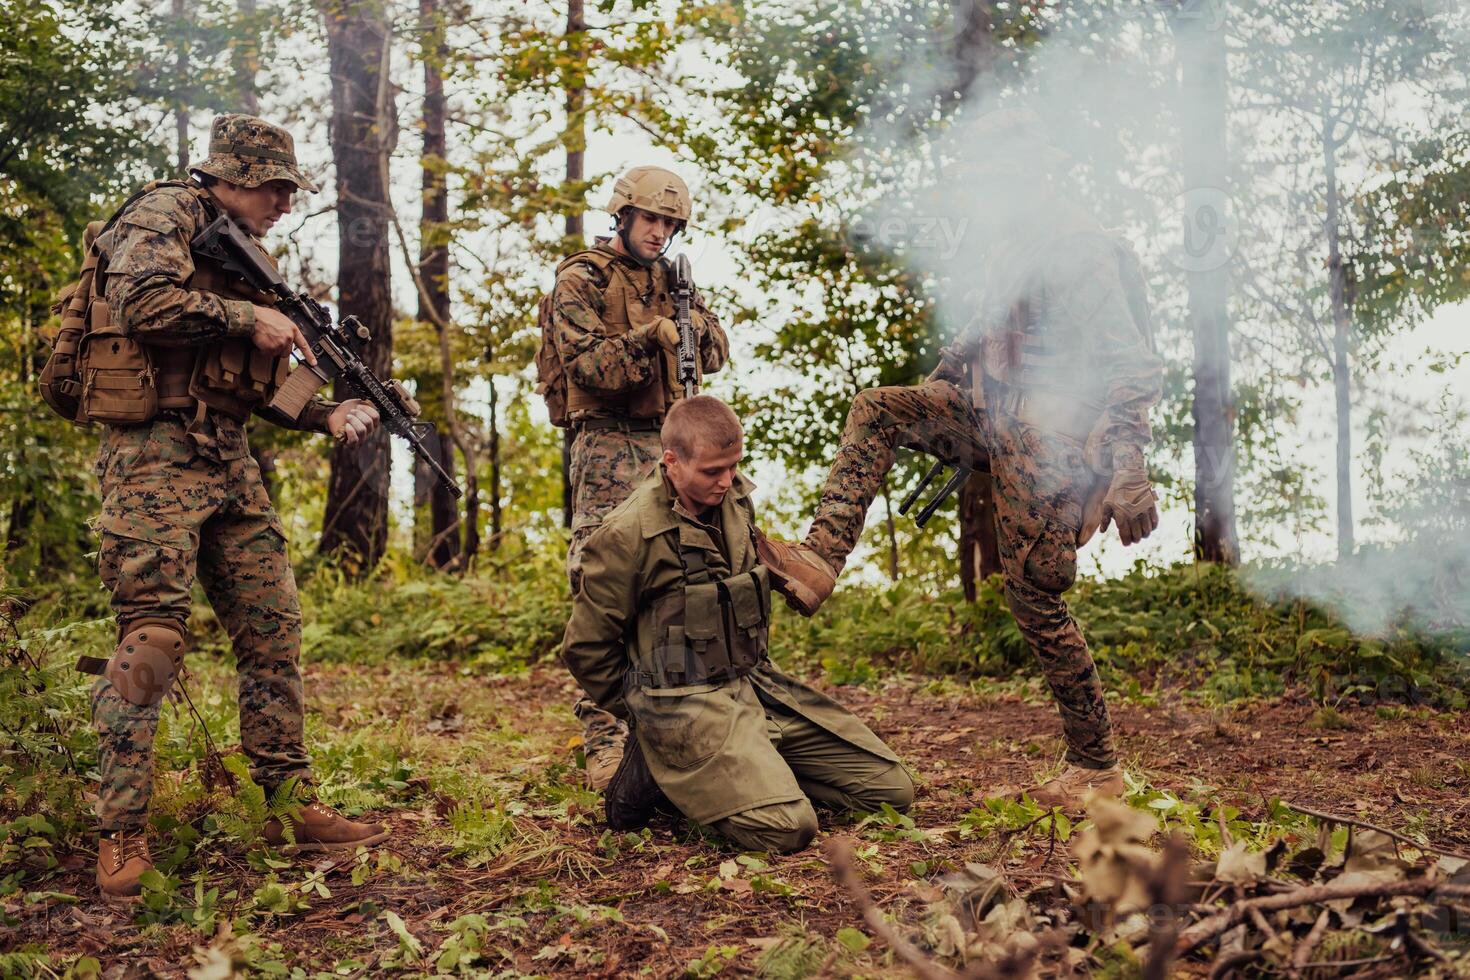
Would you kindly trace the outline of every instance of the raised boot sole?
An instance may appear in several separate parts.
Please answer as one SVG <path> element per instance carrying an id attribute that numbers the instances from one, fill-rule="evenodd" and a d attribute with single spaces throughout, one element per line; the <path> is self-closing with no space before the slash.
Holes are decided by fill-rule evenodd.
<path id="1" fill-rule="evenodd" d="M 820 607 L 821 602 L 816 593 L 803 583 L 776 570 L 770 566 L 766 566 L 772 579 L 773 588 L 787 598 L 799 613 L 805 617 L 812 617 Z"/>

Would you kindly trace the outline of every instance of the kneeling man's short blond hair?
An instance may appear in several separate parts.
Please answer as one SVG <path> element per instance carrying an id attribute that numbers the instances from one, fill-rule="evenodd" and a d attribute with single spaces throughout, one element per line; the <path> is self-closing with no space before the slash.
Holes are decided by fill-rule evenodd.
<path id="1" fill-rule="evenodd" d="M 693 457 L 697 443 L 702 442 L 717 451 L 727 450 L 740 444 L 743 437 L 743 428 L 737 416 L 727 404 L 712 396 L 697 395 L 676 401 L 666 416 L 661 429 L 661 443 L 663 448 L 673 452 L 680 461 L 687 461 Z"/>

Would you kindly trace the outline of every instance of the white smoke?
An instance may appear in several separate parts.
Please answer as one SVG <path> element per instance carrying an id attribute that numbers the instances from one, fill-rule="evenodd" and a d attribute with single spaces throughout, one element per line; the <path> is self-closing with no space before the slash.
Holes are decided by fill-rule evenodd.
<path id="1" fill-rule="evenodd" d="M 849 164 L 867 192 L 864 205 L 846 218 L 846 233 L 858 246 L 883 248 L 932 282 L 942 334 L 951 338 L 971 324 L 987 288 L 985 269 L 1020 239 L 1041 240 L 1089 215 L 1102 227 L 1119 230 L 1143 257 L 1167 356 L 1187 360 L 1192 349 L 1183 331 L 1186 276 L 1230 264 L 1233 276 L 1275 276 L 1284 288 L 1323 289 L 1319 217 L 1278 185 L 1286 176 L 1275 145 L 1286 145 L 1297 123 L 1287 114 L 1239 107 L 1258 79 L 1232 77 L 1231 169 L 1223 186 L 1185 187 L 1180 156 L 1185 121 L 1211 107 L 1186 104 L 1179 84 L 1173 33 L 1159 5 L 1078 4 L 1046 9 L 1046 36 L 1019 58 L 1009 48 L 991 49 L 960 110 L 928 126 L 913 123 L 944 99 L 956 76 L 951 53 L 963 26 L 928 47 L 931 57 L 877 48 L 874 60 L 904 64 L 904 78 L 888 80 L 888 91 L 907 93 L 910 105 L 875 114 Z M 1357 630 L 1377 634 L 1404 624 L 1432 630 L 1465 626 L 1470 555 L 1470 503 L 1451 494 L 1444 506 L 1462 532 L 1447 538 L 1417 533 L 1410 514 L 1400 512 L 1400 543 L 1324 571 L 1247 577 L 1265 593 L 1289 592 L 1329 605 Z M 1302 327 L 1288 313 L 1246 304 L 1238 287 L 1232 305 L 1237 336 L 1249 335 L 1252 364 L 1235 363 L 1235 384 L 1301 373 L 1282 339 Z M 1269 9 L 1208 0 L 1184 7 L 1206 30 L 1226 32 L 1237 65 L 1243 44 L 1279 45 L 1286 56 L 1321 39 L 1283 37 L 1278 25 L 1252 33 L 1231 22 L 1242 15 L 1269 21 Z M 1367 39 L 1406 14 L 1392 3 L 1380 22 L 1361 4 L 1344 20 Z M 1381 161 L 1346 160 L 1350 175 L 1359 179 Z M 1037 125 L 1004 125 L 1015 108 L 1034 114 Z M 1425 6 L 1425 18 L 1447 17 L 1446 8 Z M 1294 247 L 1301 261 L 1296 269 L 1281 263 Z M 1251 205 L 1243 224 L 1238 201 Z"/>

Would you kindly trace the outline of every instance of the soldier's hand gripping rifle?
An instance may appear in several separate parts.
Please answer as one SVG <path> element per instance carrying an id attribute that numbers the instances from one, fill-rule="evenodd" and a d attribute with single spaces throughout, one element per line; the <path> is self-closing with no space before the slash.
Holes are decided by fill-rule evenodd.
<path id="1" fill-rule="evenodd" d="M 278 309 L 298 326 L 317 360 L 316 366 L 300 363 L 277 393 L 269 407 L 295 420 L 314 394 L 329 381 L 340 380 L 357 396 L 374 406 L 386 431 L 407 441 L 414 455 L 428 466 L 442 485 L 458 498 L 464 493 L 425 445 L 418 427 L 432 428 L 429 423 L 416 423 L 417 406 L 398 380 L 380 381 L 361 359 L 360 351 L 370 338 L 366 327 L 353 316 L 336 323 L 328 309 L 308 295 L 292 291 L 257 244 L 226 214 L 219 215 L 190 242 L 193 252 L 209 257 L 254 287 L 275 297 Z"/>
<path id="2" fill-rule="evenodd" d="M 677 359 L 677 381 L 683 386 L 685 398 L 699 393 L 697 343 L 691 313 L 693 287 L 690 263 L 686 255 L 681 253 L 674 262 L 675 282 L 676 312 L 675 321 L 679 331 L 679 343 Z"/>

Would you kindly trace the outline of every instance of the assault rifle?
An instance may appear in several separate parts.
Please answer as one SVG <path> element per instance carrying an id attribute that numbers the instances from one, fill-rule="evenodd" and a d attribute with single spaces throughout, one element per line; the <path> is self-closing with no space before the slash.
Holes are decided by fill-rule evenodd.
<path id="1" fill-rule="evenodd" d="M 277 393 L 269 407 L 295 420 L 314 394 L 329 381 L 337 380 L 375 408 L 386 431 L 407 441 L 414 455 L 427 465 L 444 487 L 459 498 L 464 493 L 425 445 L 419 427 L 431 428 L 431 423 L 416 423 L 417 407 L 400 382 L 390 379 L 386 384 L 375 376 L 360 357 L 370 335 L 366 327 L 352 315 L 335 322 L 330 311 L 309 295 L 292 291 L 255 241 L 226 214 L 219 215 L 189 243 L 193 252 L 210 258 L 257 289 L 271 294 L 276 300 L 276 308 L 298 326 L 317 360 L 316 366 L 300 363 Z"/>
<path id="2" fill-rule="evenodd" d="M 686 255 L 681 253 L 674 261 L 676 312 L 675 321 L 678 327 L 680 340 L 677 355 L 677 381 L 683 386 L 685 398 L 699 393 L 697 344 L 691 316 L 691 306 L 693 289 L 690 263 Z"/>

